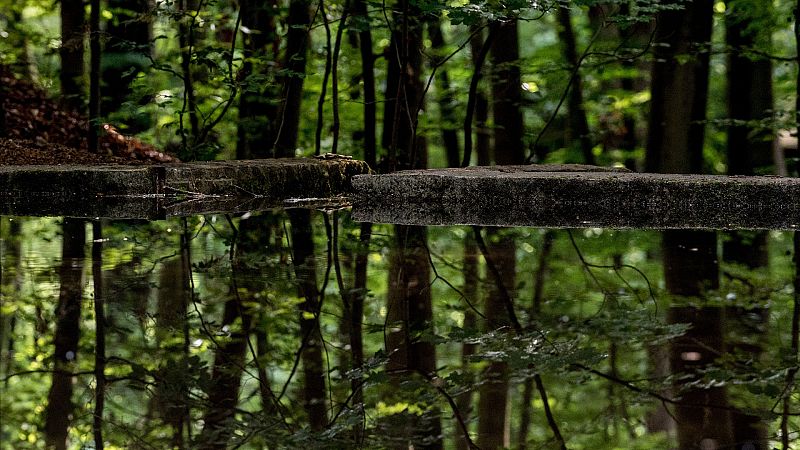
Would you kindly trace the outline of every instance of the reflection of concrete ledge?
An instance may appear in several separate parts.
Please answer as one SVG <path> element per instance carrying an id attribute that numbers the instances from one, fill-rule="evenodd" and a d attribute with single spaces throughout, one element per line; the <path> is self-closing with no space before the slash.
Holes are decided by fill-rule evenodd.
<path id="1" fill-rule="evenodd" d="M 800 178 L 643 174 L 620 171 L 592 171 L 585 167 L 516 167 L 499 168 L 437 169 L 399 172 L 386 175 L 363 175 L 354 177 L 353 217 L 360 221 L 424 225 L 457 224 L 552 227 L 671 228 L 698 228 L 719 229 L 742 228 L 791 229 L 800 226 Z"/>
<path id="2" fill-rule="evenodd" d="M 356 160 L 276 159 L 154 165 L 103 165 L 91 166 L 73 165 L 51 166 L 0 166 L 0 214 L 17 215 L 53 215 L 79 217 L 148 218 L 227 211 L 241 211 L 263 209 L 282 205 L 285 200 L 293 198 L 328 198 L 341 196 L 350 191 L 350 179 L 353 175 L 368 173 L 370 168 L 364 163 Z"/>

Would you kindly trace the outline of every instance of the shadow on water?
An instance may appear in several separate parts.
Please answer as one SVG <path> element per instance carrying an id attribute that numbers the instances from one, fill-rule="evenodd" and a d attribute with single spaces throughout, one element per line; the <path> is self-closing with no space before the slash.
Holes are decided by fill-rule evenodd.
<path id="1" fill-rule="evenodd" d="M 800 440 L 794 372 L 796 365 L 795 243 L 789 231 L 616 230 L 604 228 L 556 229 L 455 226 L 426 227 L 360 223 L 328 204 L 325 211 L 302 209 L 179 217 L 162 220 L 89 220 L 7 216 L 0 218 L 0 278 L 0 448 L 91 448 L 99 438 L 107 448 L 509 448 L 773 448 L 786 432 L 790 442 Z"/>

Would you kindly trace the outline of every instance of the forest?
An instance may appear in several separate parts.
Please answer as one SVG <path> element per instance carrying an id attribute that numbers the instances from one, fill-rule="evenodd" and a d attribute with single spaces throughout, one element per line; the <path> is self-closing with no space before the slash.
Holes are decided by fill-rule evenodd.
<path id="1" fill-rule="evenodd" d="M 158 221 L 0 216 L 0 448 L 131 448 L 652 449 L 800 449 L 800 271 L 800 236 L 789 230 L 646 230 L 501 228 L 458 225 L 435 227 L 354 222 L 344 210 L 297 208 L 182 217 Z M 128 164 L 345 155 L 366 161 L 377 174 L 413 169 L 483 165 L 586 164 L 655 173 L 798 176 L 797 128 L 800 121 L 800 3 L 787 0 L 447 0 L 88 0 L 0 0 L 0 164 L 124 163 Z"/>

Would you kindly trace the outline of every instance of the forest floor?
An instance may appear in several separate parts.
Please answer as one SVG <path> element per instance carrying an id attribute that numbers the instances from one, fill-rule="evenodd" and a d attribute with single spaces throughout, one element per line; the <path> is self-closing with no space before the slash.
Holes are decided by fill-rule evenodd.
<path id="1" fill-rule="evenodd" d="M 104 125 L 100 141 L 100 153 L 88 152 L 87 141 L 89 122 L 86 117 L 63 106 L 60 102 L 49 97 L 44 90 L 27 81 L 17 78 L 6 67 L 0 66 L 0 112 L 3 116 L 0 121 L 0 165 L 49 165 L 72 164 L 133 164 L 171 162 L 179 162 L 176 158 L 134 138 L 122 135 L 109 125 Z"/>

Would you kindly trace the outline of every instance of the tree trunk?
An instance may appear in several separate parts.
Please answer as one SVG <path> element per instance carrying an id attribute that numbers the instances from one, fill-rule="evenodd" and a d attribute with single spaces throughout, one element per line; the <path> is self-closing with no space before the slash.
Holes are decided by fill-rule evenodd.
<path id="1" fill-rule="evenodd" d="M 712 17 L 712 0 L 703 0 L 687 4 L 685 10 L 661 12 L 658 16 L 651 90 L 652 94 L 646 164 L 648 171 L 667 173 L 701 173 L 703 168 L 704 123 L 708 89 L 709 57 Z M 676 304 L 669 309 L 668 318 L 669 323 L 686 323 L 692 326 L 685 335 L 673 341 L 670 351 L 671 372 L 675 377 L 674 390 L 681 399 L 675 409 L 679 446 L 686 449 L 703 445 L 724 446 L 733 443 L 732 429 L 727 407 L 727 394 L 724 387 L 703 388 L 687 386 L 682 376 L 697 377 L 697 371 L 712 364 L 724 345 L 722 326 L 724 314 L 722 308 L 705 306 L 697 307 Z M 700 298 L 701 303 L 706 289 L 715 289 L 719 286 L 716 233 L 700 231 L 667 231 L 663 236 L 664 269 L 667 291 L 676 296 Z M 678 61 L 685 55 L 690 55 L 691 61 Z"/>
<path id="2" fill-rule="evenodd" d="M 771 48 L 769 33 L 758 33 L 752 25 L 765 19 L 772 12 L 768 4 L 761 8 L 750 9 L 740 0 L 733 0 L 726 6 L 732 10 L 725 16 L 726 42 L 729 48 L 727 75 L 728 83 L 728 107 L 730 119 L 738 121 L 754 121 L 770 117 L 773 108 L 772 85 L 772 65 L 769 59 L 754 60 L 743 54 L 746 49 L 756 46 Z M 770 165 L 772 157 L 771 131 L 753 130 L 748 126 L 732 124 L 728 129 L 727 143 L 728 173 L 732 175 L 753 175 L 756 167 Z M 737 307 L 725 308 L 729 320 L 728 329 L 733 340 L 730 347 L 749 353 L 757 360 L 763 351 L 768 311 L 766 304 L 767 299 L 742 300 L 756 306 L 751 308 Z M 752 268 L 768 266 L 767 232 L 731 232 L 723 246 L 723 256 L 725 260 L 742 264 Z M 731 414 L 737 445 L 750 445 L 754 449 L 768 449 L 767 425 L 757 416 L 734 409 Z"/>
<path id="3" fill-rule="evenodd" d="M 672 341 L 670 360 L 672 374 L 677 378 L 674 384 L 675 394 L 681 398 L 675 408 L 679 445 L 680 449 L 691 449 L 707 446 L 711 448 L 725 448 L 733 443 L 733 432 L 728 407 L 727 393 L 725 387 L 688 387 L 687 384 L 703 376 L 698 374 L 724 352 L 724 342 L 722 326 L 724 322 L 724 309 L 719 307 L 672 306 L 668 313 L 668 323 L 691 323 L 691 328 L 682 336 Z M 692 231 L 669 231 L 664 233 L 663 241 L 664 263 L 667 291 L 673 295 L 703 299 L 704 291 L 718 288 L 718 266 L 716 250 L 716 234 L 712 232 Z"/>
<path id="4" fill-rule="evenodd" d="M 243 35 L 243 62 L 240 76 L 245 80 L 240 94 L 239 117 L 237 128 L 238 141 L 236 151 L 237 159 L 270 158 L 279 118 L 277 109 L 278 105 L 273 99 L 279 95 L 278 90 L 270 85 L 263 87 L 256 81 L 263 78 L 270 79 L 275 77 L 274 70 L 269 62 L 277 60 L 279 43 L 274 14 L 278 5 L 273 1 L 262 2 L 255 0 L 242 0 L 240 12 L 242 26 L 254 31 Z"/>
<path id="5" fill-rule="evenodd" d="M 376 132 L 377 127 L 376 110 L 376 96 L 373 45 L 366 0 L 353 0 L 353 21 L 358 23 L 358 39 L 361 57 L 361 63 L 364 99 L 363 111 L 364 121 L 364 160 L 372 169 L 377 169 Z"/>
<path id="6" fill-rule="evenodd" d="M 419 336 L 432 327 L 433 314 L 430 287 L 430 269 L 427 251 L 426 227 L 395 225 L 393 249 L 389 264 L 389 291 L 387 301 L 387 325 L 386 348 L 390 358 L 386 369 L 394 375 L 394 382 L 398 384 L 403 380 L 420 373 L 424 376 L 433 376 L 436 372 L 436 350 L 433 343 L 419 340 Z M 403 432 L 403 439 L 416 448 L 433 449 L 442 449 L 440 417 L 437 408 L 431 408 L 422 415 L 404 414 L 403 418 L 406 426 Z M 395 416 L 392 420 L 401 421 Z"/>
<path id="7" fill-rule="evenodd" d="M 59 76 L 62 97 L 67 106 L 79 112 L 83 112 L 85 99 L 84 88 L 84 38 L 85 16 L 83 2 L 79 0 L 61 0 L 60 16 L 61 20 L 61 36 L 62 42 L 59 51 L 61 63 L 61 70 Z"/>
<path id="8" fill-rule="evenodd" d="M 11 220 L 4 221 L 0 218 L 0 227 L 7 222 L 8 233 L 3 235 L 1 250 L 3 256 L 0 266 L 0 304 L 4 305 L 11 301 L 6 297 L 11 293 L 20 292 L 22 280 L 21 239 L 21 219 L 15 218 Z M 4 378 L 14 371 L 16 312 L 6 313 L 0 310 L 0 377 Z M 9 380 L 7 377 L 4 384 L 8 385 Z"/>
<path id="9" fill-rule="evenodd" d="M 494 160 L 497 165 L 524 164 L 523 129 L 521 106 L 521 78 L 519 64 L 517 21 L 513 19 L 505 22 L 490 23 L 490 33 L 495 33 L 490 54 L 492 66 L 492 109 L 495 123 L 494 144 Z M 507 363 L 493 361 L 482 375 L 483 382 L 479 390 L 478 411 L 478 428 L 477 445 L 483 449 L 498 449 L 508 444 L 506 433 L 506 407 L 509 384 Z M 516 245 L 512 236 L 491 233 L 488 250 L 501 276 L 501 281 L 507 290 L 515 288 L 515 261 Z M 490 330 L 508 324 L 509 320 L 500 287 L 494 283 L 486 298 L 485 313 L 487 324 Z"/>
<path id="10" fill-rule="evenodd" d="M 87 144 L 89 152 L 95 153 L 99 153 L 100 112 L 100 104 L 101 62 L 100 9 L 100 0 L 90 0 L 90 67 L 89 111 L 89 124 Z"/>
<path id="11" fill-rule="evenodd" d="M 491 450 L 504 448 L 509 445 L 506 433 L 507 426 L 506 409 L 509 385 L 507 362 L 492 361 L 482 375 L 483 381 L 479 389 L 477 445 L 482 449 Z M 516 285 L 516 244 L 512 236 L 500 233 L 496 230 L 491 230 L 487 235 L 489 241 L 488 248 L 491 259 L 500 274 L 503 286 L 512 293 Z M 511 325 L 500 286 L 492 283 L 487 295 L 484 312 L 487 332 Z"/>
<path id="12" fill-rule="evenodd" d="M 364 159 L 371 168 L 377 169 L 377 120 L 376 93 L 372 36 L 366 0 L 353 0 L 353 22 L 358 24 L 358 45 L 360 50 L 363 90 Z M 359 373 L 364 364 L 363 337 L 363 319 L 364 301 L 368 293 L 367 281 L 368 257 L 372 231 L 372 223 L 362 223 L 360 227 L 359 242 L 355 257 L 354 282 L 349 301 L 350 305 L 348 330 L 350 346 L 351 368 Z M 351 388 L 353 395 L 352 406 L 361 413 L 363 419 L 364 403 L 362 380 L 359 376 L 352 379 Z M 362 424 L 355 427 L 353 438 L 356 445 L 362 445 L 364 437 L 363 428 L 366 425 Z"/>
<path id="13" fill-rule="evenodd" d="M 299 127 L 304 76 L 306 70 L 307 54 L 310 40 L 309 27 L 311 18 L 308 0 L 291 0 L 289 7 L 289 14 L 287 20 L 287 41 L 284 68 L 288 74 L 284 81 L 282 98 L 284 103 L 281 110 L 275 143 L 275 157 L 294 157 Z"/>
<path id="14" fill-rule="evenodd" d="M 137 76 L 146 70 L 149 64 L 148 60 L 152 53 L 152 22 L 145 19 L 153 7 L 151 0 L 107 0 L 107 7 L 114 12 L 114 19 L 106 22 L 105 29 L 106 42 L 103 54 L 105 61 L 103 65 L 101 93 L 102 103 L 100 109 L 106 114 L 120 110 L 125 102 L 134 102 L 138 104 L 148 100 L 147 98 L 130 98 L 133 93 L 131 84 Z M 122 120 L 132 134 L 149 128 L 149 121 L 138 115 Z"/>
<path id="15" fill-rule="evenodd" d="M 489 103 L 484 90 L 479 86 L 476 95 L 475 114 L 476 144 L 475 149 L 477 157 L 477 165 L 482 166 L 491 164 L 491 136 L 487 124 L 489 116 Z M 478 64 L 478 59 L 484 40 L 482 32 L 478 32 L 480 25 L 476 24 L 469 27 L 473 37 L 470 40 L 471 58 L 474 66 Z"/>
<path id="16" fill-rule="evenodd" d="M 725 15 L 726 35 L 726 43 L 729 47 L 727 77 L 728 112 L 731 119 L 738 121 L 756 121 L 770 118 L 773 107 L 772 82 L 772 63 L 768 58 L 754 59 L 744 53 L 747 49 L 755 47 L 771 49 L 769 31 L 758 32 L 753 24 L 768 20 L 766 17 L 772 13 L 767 3 L 762 9 L 745 6 L 742 0 L 727 2 L 731 12 Z M 728 173 L 732 175 L 753 175 L 756 168 L 770 165 L 772 161 L 772 131 L 768 129 L 764 130 L 752 129 L 750 125 L 742 124 L 732 124 L 728 129 L 727 149 L 728 165 Z M 762 17 L 748 17 L 758 14 Z"/>
<path id="17" fill-rule="evenodd" d="M 455 108 L 457 104 L 451 88 L 448 72 L 444 67 L 439 67 L 438 75 L 437 91 L 439 95 L 438 102 L 440 114 L 440 124 L 443 144 L 448 167 L 459 167 L 461 158 L 457 133 L 458 127 Z M 435 56 L 432 61 L 433 66 L 440 65 L 445 57 L 445 43 L 440 22 L 438 18 L 427 23 L 428 33 Z"/>
<path id="18" fill-rule="evenodd" d="M 202 449 L 228 449 L 236 425 L 230 423 L 234 418 L 235 409 L 239 402 L 239 393 L 244 366 L 252 317 L 236 291 L 237 285 L 231 287 L 233 298 L 225 302 L 222 324 L 231 328 L 230 338 L 216 349 L 208 399 L 208 408 L 205 414 L 203 431 L 199 438 L 198 446 Z M 237 320 L 242 325 L 237 325 Z"/>
<path id="19" fill-rule="evenodd" d="M 650 111 L 646 161 L 646 171 L 664 173 L 703 173 L 704 122 L 708 91 L 709 51 L 711 31 L 712 4 L 711 0 L 700 0 L 687 5 L 685 10 L 661 12 L 658 17 L 658 26 L 654 44 L 654 61 L 652 71 Z M 692 59 L 688 62 L 680 63 L 678 56 L 690 55 Z"/>
<path id="20" fill-rule="evenodd" d="M 300 325 L 302 344 L 302 358 L 304 377 L 304 406 L 309 419 L 311 430 L 320 431 L 328 425 L 325 379 L 325 368 L 323 358 L 323 344 L 320 326 L 320 294 L 316 282 L 316 267 L 310 210 L 294 209 L 288 211 L 292 227 L 293 258 L 298 286 L 304 300 L 300 307 Z"/>
<path id="21" fill-rule="evenodd" d="M 422 32 L 418 9 L 406 0 L 401 0 L 397 6 L 389 48 L 386 53 L 388 68 L 384 108 L 384 131 L 381 145 L 389 151 L 387 164 L 390 171 L 417 168 L 425 168 L 427 164 L 427 153 L 422 141 L 416 136 L 417 114 L 422 104 L 421 70 L 422 66 Z"/>
<path id="22" fill-rule="evenodd" d="M 362 223 L 360 229 L 359 246 L 356 252 L 354 273 L 354 284 L 349 296 L 349 302 L 350 306 L 349 317 L 344 319 L 349 320 L 348 326 L 351 362 L 351 369 L 360 373 L 364 363 L 363 336 L 363 318 L 364 304 L 368 291 L 368 282 L 367 273 L 369 257 L 369 246 L 372 230 L 372 223 Z M 352 403 L 354 408 L 363 412 L 364 408 L 364 400 L 362 382 L 362 378 L 358 376 L 352 379 L 351 386 L 353 397 Z M 363 439 L 362 425 L 355 430 L 354 440 L 357 444 L 361 444 Z"/>
<path id="23" fill-rule="evenodd" d="M 490 29 L 496 33 L 490 55 L 492 66 L 491 88 L 492 92 L 492 109 L 495 124 L 494 143 L 494 162 L 499 165 L 524 164 L 525 158 L 525 153 L 523 145 L 523 120 L 521 110 L 521 75 L 519 65 L 519 51 L 517 22 L 514 18 L 507 21 L 490 23 Z"/>
<path id="24" fill-rule="evenodd" d="M 175 367 L 186 364 L 188 355 L 182 353 L 183 344 L 178 344 L 174 336 L 183 330 L 187 320 L 186 314 L 190 296 L 188 252 L 182 248 L 179 256 L 164 261 L 160 271 L 156 293 L 156 340 L 158 347 L 168 353 L 167 361 L 160 372 L 160 386 L 153 400 L 154 409 L 159 412 L 159 416 L 172 430 L 171 448 L 185 449 L 184 427 L 189 426 L 188 391 L 185 373 L 181 375 Z"/>
<path id="25" fill-rule="evenodd" d="M 94 292 L 95 332 L 95 402 L 93 426 L 95 449 L 100 450 L 104 449 L 103 430 L 103 421 L 106 383 L 105 370 L 106 359 L 105 348 L 105 292 L 103 284 L 102 267 L 103 262 L 102 255 L 103 240 L 102 231 L 102 223 L 96 220 L 93 224 L 92 245 L 92 273 Z"/>
<path id="26" fill-rule="evenodd" d="M 463 267 L 464 284 L 462 288 L 462 292 L 465 298 L 464 302 L 468 301 L 472 305 L 476 305 L 479 294 L 478 285 L 480 281 L 479 266 L 479 255 L 477 246 L 474 239 L 468 234 L 464 242 Z M 473 413 L 473 390 L 466 390 L 461 395 L 457 396 L 455 400 L 463 421 L 468 424 Z M 474 381 L 469 364 L 469 360 L 476 350 L 476 345 L 471 343 L 463 343 L 461 351 L 461 369 L 466 379 L 464 384 L 470 386 Z M 464 304 L 464 319 L 463 328 L 468 331 L 477 329 L 477 318 L 475 313 L 469 305 Z M 456 423 L 454 429 L 454 438 L 457 450 L 469 450 L 469 444 L 465 438 L 459 424 Z"/>
<path id="27" fill-rule="evenodd" d="M 83 289 L 83 274 L 85 254 L 85 222 L 79 219 L 64 219 L 62 227 L 62 258 L 59 273 L 60 281 L 59 298 L 55 313 L 56 325 L 54 340 L 54 370 L 51 387 L 48 396 L 48 403 L 45 420 L 45 433 L 47 445 L 58 450 L 67 448 L 68 429 L 74 406 L 72 402 L 73 378 L 71 374 L 76 366 L 80 330 L 81 304 Z"/>
<path id="28" fill-rule="evenodd" d="M 536 270 L 534 274 L 533 287 L 534 292 L 531 304 L 529 310 L 529 325 L 538 318 L 541 311 L 541 305 L 544 293 L 544 284 L 546 275 L 549 271 L 548 262 L 555 237 L 553 230 L 547 230 L 544 235 L 541 248 L 537 260 Z M 523 397 L 521 401 L 520 424 L 517 437 L 517 442 L 519 450 L 526 450 L 528 447 L 528 438 L 530 427 L 532 420 L 532 402 L 534 390 L 534 382 L 533 378 L 526 378 L 523 387 Z"/>
<path id="29" fill-rule="evenodd" d="M 178 12 L 178 34 L 181 58 L 181 74 L 183 78 L 184 99 L 181 114 L 181 134 L 183 145 L 184 158 L 194 159 L 196 142 L 200 127 L 197 109 L 197 103 L 194 85 L 194 80 L 192 64 L 192 54 L 194 43 L 194 29 L 190 17 L 194 12 L 194 0 L 178 0 L 177 4 Z M 189 120 L 189 126 L 188 133 L 184 128 L 182 117 L 184 113 L 188 114 Z"/>
<path id="30" fill-rule="evenodd" d="M 436 370 L 435 346 L 429 342 L 421 342 L 418 338 L 419 334 L 432 326 L 432 306 L 430 288 L 430 269 L 427 252 L 427 232 L 425 227 L 395 225 L 394 238 L 389 261 L 388 280 L 390 288 L 387 300 L 387 332 L 385 344 L 389 359 L 387 369 L 392 375 L 395 385 L 418 374 L 424 377 L 435 375 Z M 420 13 L 416 6 L 407 0 L 400 0 L 395 8 L 390 43 L 387 53 L 388 69 L 384 109 L 383 147 L 388 149 L 387 170 L 419 168 L 427 167 L 427 154 L 424 141 L 416 136 L 417 114 L 421 107 L 422 29 L 419 21 Z M 392 416 L 389 433 L 405 448 L 412 444 L 415 448 L 442 449 L 440 416 L 438 409 L 432 408 L 422 415 L 400 414 Z"/>

